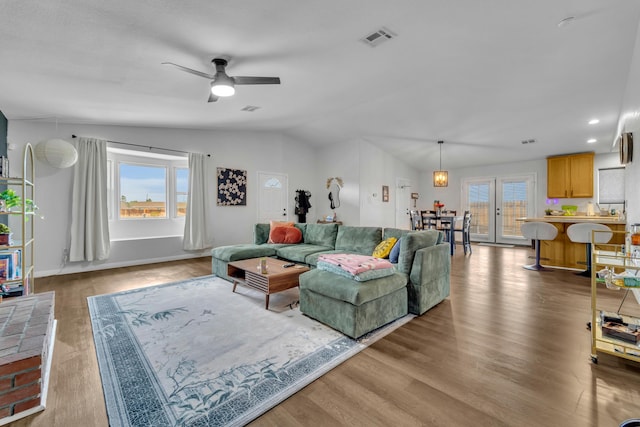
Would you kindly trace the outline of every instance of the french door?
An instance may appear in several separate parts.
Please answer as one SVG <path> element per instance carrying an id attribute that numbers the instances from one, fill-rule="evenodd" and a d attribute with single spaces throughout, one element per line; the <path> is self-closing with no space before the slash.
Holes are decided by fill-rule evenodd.
<path id="1" fill-rule="evenodd" d="M 471 211 L 472 217 L 470 234 L 473 241 L 508 244 L 522 244 L 526 241 L 522 236 L 520 229 L 521 222 L 517 221 L 517 218 L 535 216 L 535 173 L 526 175 L 494 177 L 488 178 L 471 178 L 463 180 L 463 196 L 462 205 Z"/>

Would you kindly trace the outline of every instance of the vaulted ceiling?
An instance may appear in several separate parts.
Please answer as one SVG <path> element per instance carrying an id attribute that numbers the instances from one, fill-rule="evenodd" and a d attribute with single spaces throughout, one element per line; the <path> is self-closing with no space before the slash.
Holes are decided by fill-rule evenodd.
<path id="1" fill-rule="evenodd" d="M 280 0 L 210 1 L 49 0 L 45 1 L 4 0 L 0 9 L 0 108 L 10 121 L 30 119 L 64 122 L 207 129 L 259 129 L 283 132 L 302 142 L 318 146 L 362 139 L 393 153 L 418 169 L 430 171 L 438 164 L 438 140 L 444 140 L 442 162 L 449 168 L 542 158 L 548 155 L 593 150 L 600 153 L 611 151 L 627 83 L 629 71 L 640 18 L 640 2 L 627 0 L 408 0 L 294 1 Z M 282 85 L 237 86 L 235 96 L 208 104 L 209 80 L 160 63 L 169 61 L 213 75 L 212 58 L 222 56 L 230 59 L 227 71 L 230 76 L 280 76 Z M 361 40 L 382 27 L 394 34 L 374 48 Z M 241 111 L 246 106 L 260 107 L 253 112 Z M 594 117 L 601 121 L 594 126 L 586 123 Z"/>

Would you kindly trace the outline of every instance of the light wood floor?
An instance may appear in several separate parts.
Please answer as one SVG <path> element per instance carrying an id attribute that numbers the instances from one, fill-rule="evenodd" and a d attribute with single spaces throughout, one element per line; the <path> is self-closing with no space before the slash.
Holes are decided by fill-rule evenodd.
<path id="1" fill-rule="evenodd" d="M 590 317 L 589 280 L 565 271 L 534 272 L 520 268 L 534 252 L 526 248 L 499 248 L 473 245 L 473 255 L 465 257 L 459 250 L 452 259 L 451 298 L 374 344 L 254 421 L 255 426 L 406 426 L 618 426 L 625 418 L 640 417 L 640 365 L 602 354 L 597 365 L 590 363 L 590 336 L 585 326 Z M 55 290 L 58 325 L 47 407 L 45 411 L 16 422 L 11 426 L 108 426 L 86 300 L 87 296 L 174 281 L 210 273 L 210 259 L 193 260 L 37 279 L 37 292 Z M 607 294 L 608 302 L 615 311 L 621 295 L 612 291 Z M 639 306 L 632 297 L 624 306 L 634 310 Z"/>

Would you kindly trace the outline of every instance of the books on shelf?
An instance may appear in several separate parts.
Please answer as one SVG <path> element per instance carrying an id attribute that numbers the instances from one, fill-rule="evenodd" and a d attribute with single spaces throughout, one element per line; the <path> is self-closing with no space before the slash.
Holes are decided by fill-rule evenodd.
<path id="1" fill-rule="evenodd" d="M 8 249 L 4 250 L 0 250 L 0 280 L 16 280 L 21 278 L 21 257 L 22 253 L 21 249 Z"/>

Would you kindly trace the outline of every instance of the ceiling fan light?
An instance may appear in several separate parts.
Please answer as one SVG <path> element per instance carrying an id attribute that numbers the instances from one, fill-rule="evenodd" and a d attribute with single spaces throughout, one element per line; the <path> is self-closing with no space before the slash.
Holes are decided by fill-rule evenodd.
<path id="1" fill-rule="evenodd" d="M 212 94 L 221 97 L 227 97 L 235 95 L 235 89 L 233 85 L 227 83 L 221 82 L 223 83 L 218 83 L 214 82 L 211 86 L 211 90 Z"/>

